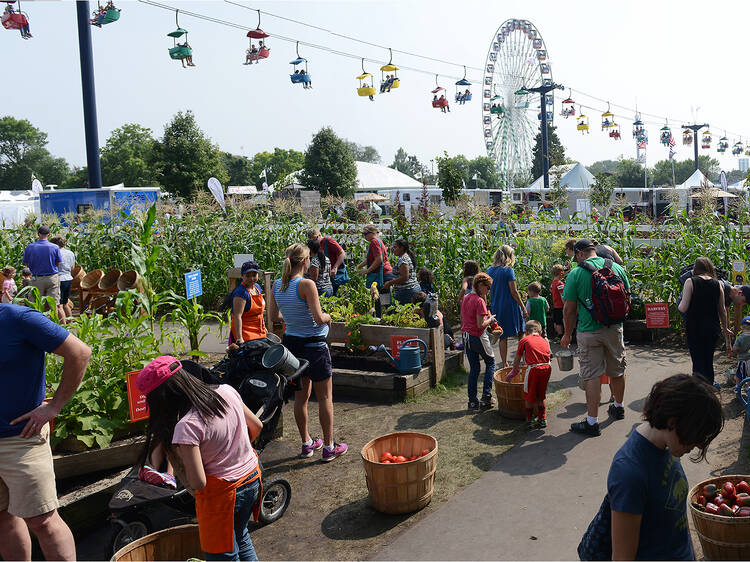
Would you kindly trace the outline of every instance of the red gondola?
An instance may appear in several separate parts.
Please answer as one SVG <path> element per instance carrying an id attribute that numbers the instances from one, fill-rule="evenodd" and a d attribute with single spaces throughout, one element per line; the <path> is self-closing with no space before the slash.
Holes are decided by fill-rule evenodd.
<path id="1" fill-rule="evenodd" d="M 7 4 L 3 13 L 0 17 L 0 21 L 5 29 L 12 30 L 19 30 L 23 39 L 27 39 L 31 38 L 29 21 L 27 15 L 21 11 L 20 2 L 19 3 L 18 11 L 14 10 L 13 5 L 16 0 L 4 0 Z"/>
<path id="2" fill-rule="evenodd" d="M 260 10 L 258 10 L 258 24 L 255 30 L 248 31 L 246 35 L 249 39 L 249 46 L 246 52 L 246 60 L 244 64 L 251 64 L 254 62 L 257 64 L 259 60 L 268 58 L 270 55 L 270 50 L 266 45 L 265 41 L 270 35 L 260 28 Z M 253 39 L 257 39 L 259 41 L 257 46 L 253 44 Z"/>

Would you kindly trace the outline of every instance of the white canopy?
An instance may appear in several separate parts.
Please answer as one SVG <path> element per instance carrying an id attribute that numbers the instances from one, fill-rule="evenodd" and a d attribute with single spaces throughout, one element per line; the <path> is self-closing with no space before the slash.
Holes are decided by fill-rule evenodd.
<path id="1" fill-rule="evenodd" d="M 549 171 L 550 187 L 555 180 L 555 176 L 560 175 L 560 186 L 565 186 L 570 189 L 587 189 L 595 180 L 594 175 L 579 163 L 560 165 L 551 167 Z M 544 187 L 544 178 L 541 176 L 523 191 L 531 190 L 536 191 Z"/>
<path id="2" fill-rule="evenodd" d="M 357 191 L 364 192 L 383 190 L 389 190 L 422 189 L 422 183 L 399 171 L 382 165 L 359 161 L 355 161 L 357 172 Z M 286 188 L 290 184 L 297 182 L 302 170 L 291 173 L 284 178 L 283 188 Z"/>
<path id="3" fill-rule="evenodd" d="M 676 189 L 680 189 L 687 190 L 695 188 L 709 187 L 713 187 L 716 185 L 706 178 L 704 174 L 699 170 L 695 170 L 693 174 L 684 182 L 676 186 Z"/>

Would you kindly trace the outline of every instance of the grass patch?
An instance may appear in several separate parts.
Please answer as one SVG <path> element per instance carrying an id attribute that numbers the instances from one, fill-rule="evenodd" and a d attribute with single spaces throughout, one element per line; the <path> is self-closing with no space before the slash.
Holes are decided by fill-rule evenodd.
<path id="1" fill-rule="evenodd" d="M 459 389 L 466 386 L 466 378 L 467 372 L 463 367 L 447 374 L 437 385 L 419 396 L 406 398 L 404 402 L 409 403 L 418 403 L 430 400 L 432 398 L 454 392 Z"/>

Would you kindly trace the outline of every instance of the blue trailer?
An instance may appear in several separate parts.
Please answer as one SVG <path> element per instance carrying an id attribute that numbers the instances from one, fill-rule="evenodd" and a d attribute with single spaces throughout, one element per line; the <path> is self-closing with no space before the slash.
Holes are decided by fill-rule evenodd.
<path id="1" fill-rule="evenodd" d="M 129 215 L 133 209 L 145 210 L 159 199 L 160 188 L 105 188 L 85 189 L 47 190 L 40 192 L 40 206 L 42 214 L 56 214 L 61 216 L 69 213 L 78 215 L 93 211 L 104 211 L 106 215 L 122 211 Z"/>

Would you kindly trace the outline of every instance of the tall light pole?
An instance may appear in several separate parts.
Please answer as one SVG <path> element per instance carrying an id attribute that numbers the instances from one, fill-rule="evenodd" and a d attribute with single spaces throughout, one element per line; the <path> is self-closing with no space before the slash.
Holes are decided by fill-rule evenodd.
<path id="1" fill-rule="evenodd" d="M 534 88 L 524 88 L 529 92 L 539 93 L 541 97 L 541 123 L 542 145 L 543 174 L 544 182 L 544 188 L 549 189 L 550 185 L 549 178 L 549 167 L 550 162 L 548 146 L 548 136 L 547 113 L 546 94 L 555 89 L 563 89 L 563 85 L 552 83 Z"/>
<path id="2" fill-rule="evenodd" d="M 695 124 L 684 125 L 680 126 L 685 130 L 689 130 L 693 131 L 694 157 L 694 171 L 699 169 L 698 152 L 698 133 L 700 129 L 709 127 L 708 124 Z"/>
<path id="3" fill-rule="evenodd" d="M 79 47 L 83 101 L 85 134 L 88 178 L 89 188 L 101 188 L 102 184 L 99 151 L 98 127 L 96 106 L 92 43 L 90 17 L 90 8 L 89 1 L 76 1 Z"/>

